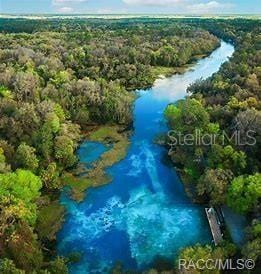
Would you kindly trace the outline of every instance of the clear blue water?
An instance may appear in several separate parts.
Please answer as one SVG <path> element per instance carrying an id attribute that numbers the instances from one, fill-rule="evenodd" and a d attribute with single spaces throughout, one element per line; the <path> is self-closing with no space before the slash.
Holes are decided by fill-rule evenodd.
<path id="1" fill-rule="evenodd" d="M 116 262 L 121 261 L 126 269 L 141 270 L 148 268 L 156 257 L 161 256 L 173 261 L 180 248 L 197 243 L 211 243 L 211 235 L 203 207 L 192 203 L 186 195 L 182 184 L 175 170 L 171 165 L 167 165 L 165 160 L 166 152 L 164 148 L 152 143 L 156 134 L 168 131 L 163 116 L 163 111 L 168 104 L 184 97 L 189 84 L 200 78 L 207 78 L 217 71 L 223 62 L 231 56 L 234 50 L 232 46 L 226 43 L 222 42 L 221 46 L 208 57 L 199 61 L 189 70 L 183 74 L 157 80 L 152 89 L 139 91 L 140 96 L 136 101 L 134 111 L 134 131 L 126 158 L 107 170 L 114 178 L 112 183 L 98 188 L 88 189 L 85 200 L 81 203 L 77 203 L 71 200 L 65 191 L 61 197 L 61 202 L 67 209 L 68 213 L 63 227 L 58 236 L 58 251 L 60 255 L 67 255 L 73 252 L 80 252 L 82 256 L 80 262 L 70 265 L 70 272 L 75 274 L 94 273 L 107 273 Z M 79 155 L 81 161 L 85 162 L 88 157 L 80 148 Z M 95 149 L 97 158 L 103 152 L 99 149 Z M 84 148 L 89 143 L 83 143 Z"/>
<path id="2" fill-rule="evenodd" d="M 86 167 L 91 167 L 92 163 L 93 163 L 98 160 L 101 155 L 108 150 L 109 150 L 109 146 L 105 146 L 104 144 L 97 142 L 87 141 L 89 142 L 84 141 L 86 142 L 83 142 L 77 151 L 78 158 L 79 158 L 81 163 L 86 165 Z"/>

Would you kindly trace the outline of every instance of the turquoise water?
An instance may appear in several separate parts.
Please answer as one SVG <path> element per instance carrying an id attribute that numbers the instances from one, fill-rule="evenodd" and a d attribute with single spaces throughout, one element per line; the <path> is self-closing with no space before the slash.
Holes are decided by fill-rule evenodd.
<path id="1" fill-rule="evenodd" d="M 81 164 L 85 164 L 87 168 L 88 167 L 91 167 L 92 163 L 93 163 L 98 160 L 101 155 L 109 149 L 110 148 L 101 143 L 97 142 L 87 141 L 89 142 L 83 142 L 79 148 L 77 152 L 78 157 L 80 160 Z"/>
<path id="2" fill-rule="evenodd" d="M 186 195 L 182 184 L 175 170 L 166 159 L 166 150 L 152 142 L 156 134 L 168 131 L 163 116 L 163 111 L 168 104 L 184 97 L 189 84 L 200 78 L 207 78 L 217 71 L 222 63 L 232 55 L 234 47 L 222 41 L 221 47 L 214 51 L 210 56 L 199 61 L 189 70 L 183 74 L 157 80 L 152 89 L 139 91 L 140 97 L 136 100 L 134 110 L 134 130 L 131 140 L 131 145 L 125 159 L 107 170 L 114 178 L 112 183 L 98 188 L 88 189 L 84 202 L 78 203 L 71 200 L 65 191 L 61 197 L 61 202 L 67 209 L 68 213 L 63 227 L 58 236 L 58 251 L 60 255 L 67 255 L 73 252 L 80 252 L 82 256 L 80 262 L 70 265 L 70 272 L 75 274 L 90 273 L 107 273 L 116 262 L 121 261 L 126 269 L 139 271 L 150 267 L 154 260 L 160 256 L 173 261 L 180 248 L 197 243 L 211 243 L 211 235 L 203 207 L 192 203 Z M 79 150 L 80 161 L 86 162 L 88 151 L 83 149 L 89 144 L 85 142 Z M 96 142 L 93 148 L 96 160 L 103 151 Z"/>

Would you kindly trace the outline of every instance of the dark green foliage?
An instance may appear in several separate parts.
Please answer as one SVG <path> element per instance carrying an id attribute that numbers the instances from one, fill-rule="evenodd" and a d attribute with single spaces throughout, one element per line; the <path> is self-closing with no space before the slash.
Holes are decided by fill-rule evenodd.
<path id="1" fill-rule="evenodd" d="M 68 272 L 67 266 L 66 265 L 66 261 L 62 258 L 59 257 L 55 259 L 56 260 L 50 262 L 48 269 L 48 273 L 53 274 L 61 273 L 62 274 L 67 274 Z"/>
<path id="2" fill-rule="evenodd" d="M 260 262 L 261 256 L 261 225 L 260 221 L 256 220 L 254 220 L 251 227 L 249 228 L 248 235 L 248 240 L 243 247 L 242 252 L 244 258 L 250 258 L 255 261 L 258 262 Z"/>
<path id="3" fill-rule="evenodd" d="M 5 243 L 3 252 L 5 257 L 11 258 L 15 262 L 17 267 L 21 269 L 24 269 L 26 273 L 34 270 L 39 271 L 42 265 L 43 261 L 43 255 L 38 241 L 37 240 L 37 236 L 33 233 L 32 228 L 25 223 L 18 223 L 13 233 L 6 239 L 5 238 Z"/>
<path id="4" fill-rule="evenodd" d="M 200 177 L 197 187 L 197 191 L 199 195 L 207 195 L 209 196 L 211 205 L 221 205 L 225 203 L 226 201 L 226 196 L 227 190 L 231 180 L 232 177 L 233 179 L 233 174 L 230 170 L 218 169 L 207 169 L 204 174 Z"/>
<path id="5" fill-rule="evenodd" d="M 16 156 L 17 166 L 23 168 L 28 169 L 33 171 L 37 169 L 38 167 L 38 160 L 35 154 L 35 150 L 34 148 L 29 146 L 24 143 L 21 143 L 18 147 L 17 151 L 16 152 Z"/>
<path id="6" fill-rule="evenodd" d="M 13 261 L 8 259 L 3 259 L 1 260 L 0 261 L 0 273 L 5 274 L 25 274 L 25 271 L 17 269 Z"/>

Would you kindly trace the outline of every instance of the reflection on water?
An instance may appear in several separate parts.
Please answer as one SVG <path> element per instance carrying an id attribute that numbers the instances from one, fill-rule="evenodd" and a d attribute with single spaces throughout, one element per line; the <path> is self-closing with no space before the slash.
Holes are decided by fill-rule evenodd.
<path id="1" fill-rule="evenodd" d="M 172 102 L 177 100 L 183 98 L 185 94 L 184 92 L 189 85 L 195 81 L 199 79 L 204 79 L 210 76 L 214 73 L 218 71 L 220 64 L 227 60 L 232 54 L 234 50 L 232 46 L 222 42 L 221 46 L 218 50 L 213 52 L 211 56 L 207 58 L 207 63 L 205 58 L 197 62 L 198 63 L 192 67 L 194 68 L 189 69 L 187 73 L 183 74 L 179 74 L 169 78 L 163 78 L 156 80 L 155 84 L 152 90 L 153 97 L 159 100 L 169 101 Z"/>
<path id="2" fill-rule="evenodd" d="M 233 241 L 236 245 L 241 246 L 244 244 L 245 240 L 245 231 L 248 224 L 246 217 L 243 215 L 238 214 L 234 212 L 230 209 L 229 208 L 224 206 L 222 209 L 223 211 L 226 224 L 227 227 L 231 237 Z"/>

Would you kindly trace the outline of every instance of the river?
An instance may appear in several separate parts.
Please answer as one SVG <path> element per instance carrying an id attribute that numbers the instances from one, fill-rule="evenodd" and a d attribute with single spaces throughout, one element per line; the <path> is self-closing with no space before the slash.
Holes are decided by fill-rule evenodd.
<path id="1" fill-rule="evenodd" d="M 61 202 L 67 210 L 66 220 L 58 236 L 58 254 L 67 255 L 73 252 L 80 252 L 82 256 L 80 261 L 70 265 L 70 273 L 76 274 L 93 273 L 107 273 L 116 262 L 121 261 L 126 269 L 130 269 L 138 271 L 149 268 L 154 259 L 161 257 L 168 259 L 172 262 L 181 248 L 197 243 L 211 243 L 212 240 L 208 223 L 204 211 L 204 207 L 192 203 L 185 193 L 183 185 L 172 165 L 168 164 L 166 160 L 166 149 L 152 142 L 156 135 L 168 131 L 163 115 L 164 110 L 168 104 L 184 98 L 188 86 L 196 80 L 201 78 L 205 79 L 218 71 L 220 67 L 234 52 L 234 47 L 222 41 L 221 46 L 209 56 L 200 60 L 184 73 L 167 78 L 158 79 L 150 90 L 140 90 L 134 108 L 134 130 L 131 140 L 131 144 L 125 159 L 106 170 L 114 177 L 113 182 L 101 187 L 89 189 L 83 202 L 78 203 L 70 199 L 65 190 L 61 197 Z M 99 144 L 84 142 L 79 150 L 80 162 L 87 159 L 95 159 L 105 150 Z"/>

